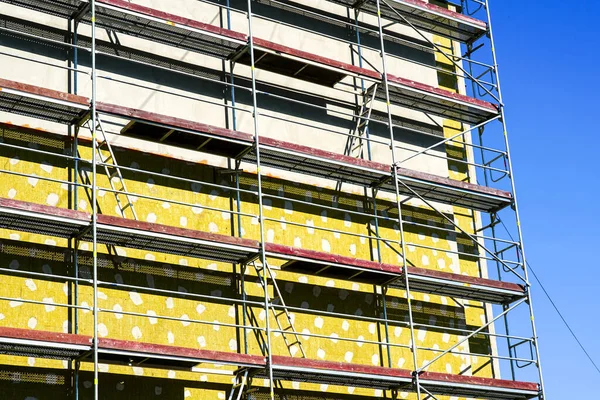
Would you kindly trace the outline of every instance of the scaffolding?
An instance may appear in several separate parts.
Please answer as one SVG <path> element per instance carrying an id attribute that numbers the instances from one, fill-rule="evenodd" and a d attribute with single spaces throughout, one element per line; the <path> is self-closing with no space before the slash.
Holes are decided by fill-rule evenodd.
<path id="1" fill-rule="evenodd" d="M 78 371 L 82 363 L 92 364 L 94 400 L 101 398 L 100 363 L 192 371 L 203 363 L 231 366 L 233 382 L 228 399 L 252 398 L 263 389 L 270 400 L 286 398 L 283 381 L 378 389 L 396 399 L 402 391 L 416 394 L 416 399 L 434 399 L 446 396 L 494 399 L 544 399 L 544 385 L 520 223 L 488 0 L 463 0 L 461 5 L 442 6 L 420 0 L 326 1 L 348 12 L 345 17 L 287 0 L 249 0 L 243 4 L 198 0 L 225 14 L 226 28 L 120 0 L 2 0 L 0 4 L 30 10 L 67 21 L 68 32 L 0 12 L 0 36 L 64 50 L 69 56 L 68 67 L 55 64 L 44 67 L 65 70 L 71 81 L 69 91 L 60 91 L 23 82 L 0 78 L 0 111 L 68 127 L 68 151 L 62 153 L 1 141 L 0 146 L 58 158 L 75 166 L 70 180 L 36 177 L 67 186 L 74 199 L 69 209 L 0 197 L 0 228 L 64 238 L 73 245 L 62 257 L 74 266 L 72 275 L 43 274 L 44 278 L 70 282 L 75 293 L 68 305 L 0 296 L 1 301 L 19 301 L 70 309 L 76 320 L 69 333 L 0 327 L 0 354 L 66 360 L 74 369 L 73 397 L 79 398 Z M 205 350 L 105 338 L 99 334 L 99 314 L 117 312 L 99 307 L 99 288 L 108 287 L 170 295 L 178 291 L 105 282 L 99 278 L 99 270 L 107 261 L 129 269 L 117 248 L 137 249 L 232 264 L 231 274 L 240 295 L 232 297 L 187 293 L 187 298 L 225 302 L 241 307 L 242 322 L 232 324 L 155 315 L 161 319 L 235 328 L 242 339 L 237 352 Z M 367 342 L 380 348 L 382 365 L 372 366 L 307 358 L 302 338 L 321 336 L 301 331 L 292 314 L 308 310 L 287 304 L 276 275 L 288 272 L 371 285 L 382 313 L 371 317 L 308 308 L 313 314 L 356 318 L 383 326 L 379 340 Z M 334 182 L 341 198 L 345 187 L 360 188 L 364 194 L 364 210 L 343 210 L 350 215 L 369 219 L 370 233 L 333 232 L 367 239 L 375 250 L 372 261 L 279 244 L 267 239 L 267 225 L 281 221 L 266 214 L 266 202 L 281 201 L 322 211 L 339 209 L 335 197 L 330 206 L 271 190 L 265 183 L 265 168 Z M 99 58 L 125 61 L 223 88 L 225 103 L 215 104 L 227 110 L 226 128 L 99 100 L 99 89 L 104 82 L 155 91 L 164 91 L 102 74 L 96 63 Z M 347 41 L 356 63 L 347 63 L 256 37 L 253 23 L 271 18 L 253 11 L 258 6 L 348 29 L 353 39 Z M 259 103 L 265 98 L 285 101 L 352 121 L 351 132 L 323 132 L 346 139 L 344 153 L 265 136 L 262 121 L 282 118 Z M 118 164 L 121 145 L 117 136 L 214 155 L 229 160 L 218 172 L 230 186 Z M 443 349 L 417 345 L 417 330 L 439 328 L 415 319 L 414 293 L 443 296 L 481 303 L 487 318 L 477 327 L 445 327 L 460 338 Z M 134 205 L 138 198 L 230 214 L 233 236 L 139 220 Z M 437 251 L 441 249 L 409 241 L 407 231 L 428 228 L 461 241 L 461 246 L 443 251 L 473 260 L 492 276 L 473 276 L 427 268 L 409 261 L 409 246 Z M 128 173 L 141 173 L 160 179 L 210 187 L 229 192 L 234 206 L 228 210 L 135 192 L 126 185 Z M 510 380 L 428 371 L 436 362 L 452 354 L 488 358 L 496 377 L 501 365 L 510 368 Z M 408 62 L 464 84 L 470 93 L 446 90 L 390 73 L 389 60 Z M 356 98 L 354 109 L 323 107 L 324 96 L 258 79 L 259 71 L 316 85 Z M 200 66 L 129 45 L 120 35 L 187 52 L 222 62 L 223 72 L 215 75 Z M 413 162 L 421 157 L 443 159 L 467 172 L 463 181 L 417 170 Z M 429 66 L 385 50 L 399 43 L 424 51 L 441 61 Z M 4 123 L 0 125 L 2 137 L 42 136 L 59 141 L 65 138 L 41 130 Z M 388 290 L 401 290 L 406 302 L 405 321 L 390 317 Z M 418 149 L 408 148 L 397 140 L 399 130 L 428 138 L 430 145 Z M 494 343 L 488 354 L 466 351 L 460 345 L 479 335 Z M 99 191 L 113 195 L 118 205 L 118 216 L 100 210 Z M 395 368 L 390 355 L 398 347 L 411 353 L 411 366 Z M 395 343 L 389 331 L 392 324 L 403 326 L 411 333 L 409 342 Z M 466 228 L 452 216 L 455 209 L 470 210 L 474 229 Z M 79 313 L 92 311 L 91 335 L 80 334 Z M 414 123 L 399 115 L 400 108 L 424 116 L 434 124 Z M 459 123 L 460 129 L 452 135 L 441 135 L 443 118 Z M 244 221 L 257 221 L 258 238 L 243 237 Z M 286 20 L 273 21 L 313 35 L 326 34 Z M 77 292 L 90 287 L 94 297 L 91 305 L 78 303 Z M 288 354 L 276 354 L 271 343 L 275 336 L 283 338 Z M 37 272 L 0 268 L 0 273 L 42 278 Z M 250 134 L 237 129 L 240 114 L 252 119 Z M 388 148 L 390 160 L 386 164 L 372 156 L 375 149 Z M 90 97 L 79 95 L 82 75 L 91 81 Z M 81 192 L 89 196 L 90 212 L 77 209 Z M 410 217 L 406 207 L 418 207 L 430 221 Z M 392 238 L 380 233 L 380 225 L 393 226 L 399 237 Z M 245 287 L 258 281 L 262 294 L 250 297 Z M 398 263 L 382 262 L 384 250 L 398 254 Z M 241 197 L 251 199 L 258 206 L 250 211 L 241 208 Z M 528 325 L 529 335 L 514 335 L 509 327 Z M 248 351 L 251 338 L 258 340 L 261 355 Z M 236 17 L 247 18 L 247 26 L 232 30 Z M 514 240 L 500 229 L 506 222 L 517 235 Z M 432 38 L 437 35 L 452 42 L 448 49 Z M 250 99 L 248 108 L 235 103 L 240 95 Z M 25 58 L 17 52 L 1 53 L 2 58 Z M 89 159 L 80 154 L 81 145 L 92 148 Z M 253 387 L 255 378 L 265 378 L 268 386 Z M 378 66 L 364 54 L 369 52 L 379 55 Z M 2 176 L 24 174 L 2 168 Z M 79 269 L 85 263 L 92 268 L 87 276 Z M 21 244 L 3 240 L 1 249 Z M 82 242 L 91 243 L 91 252 L 80 249 Z M 264 310 L 264 322 L 253 314 L 259 309 Z M 108 187 L 99 185 L 100 175 L 107 177 Z M 388 137 L 370 134 L 379 127 Z M 80 61 L 89 56 L 89 65 L 82 69 Z M 447 155 L 458 147 L 460 158 Z M 244 182 L 244 169 L 254 171 Z M 108 257 L 98 250 L 101 245 L 108 249 Z M 98 39 L 100 30 L 111 40 Z M 353 338 L 335 338 L 340 341 L 361 341 Z M 189 97 L 190 102 L 210 101 Z"/>

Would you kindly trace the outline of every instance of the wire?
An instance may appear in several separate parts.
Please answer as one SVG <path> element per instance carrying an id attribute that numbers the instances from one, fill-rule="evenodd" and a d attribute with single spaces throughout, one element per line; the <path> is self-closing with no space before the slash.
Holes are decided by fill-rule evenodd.
<path id="1" fill-rule="evenodd" d="M 535 272 L 529 261 L 526 261 L 527 266 L 542 290 L 550 302 L 554 309 L 577 343 L 583 352 L 587 357 L 598 373 L 600 374 L 600 369 L 584 346 L 568 323 L 563 315 L 555 303 Z M 514 241 L 513 237 L 504 223 L 499 217 L 498 219 L 508 234 L 512 241 Z"/>

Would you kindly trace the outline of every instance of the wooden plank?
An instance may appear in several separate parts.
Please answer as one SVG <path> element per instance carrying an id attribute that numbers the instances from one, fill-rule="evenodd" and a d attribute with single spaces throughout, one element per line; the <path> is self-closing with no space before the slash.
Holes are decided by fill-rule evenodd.
<path id="1" fill-rule="evenodd" d="M 236 237 L 183 228 L 134 220 L 114 216 L 99 214 L 97 220 L 99 225 L 104 225 L 142 231 L 181 237 L 211 242 L 218 244 L 223 244 L 246 247 L 254 249 L 258 249 L 259 245 L 258 241 Z"/>
<path id="2" fill-rule="evenodd" d="M 468 16 L 464 14 L 453 11 L 446 8 L 435 5 L 422 0 L 401 0 L 397 2 L 402 4 L 402 3 L 410 5 L 416 8 L 428 11 L 436 14 L 440 14 L 445 16 L 451 19 L 458 20 L 468 24 L 476 26 L 483 30 L 487 30 L 487 25 L 484 21 Z"/>
<path id="3" fill-rule="evenodd" d="M 266 366 L 265 358 L 261 356 L 228 352 L 208 350 L 174 346 L 113 339 L 99 338 L 99 345 L 100 349 L 115 350 L 161 356 L 168 356 L 197 359 L 200 361 L 208 361 L 218 363 L 225 363 L 239 365 L 250 365 L 260 367 Z"/>
<path id="4" fill-rule="evenodd" d="M 90 346 L 92 342 L 92 338 L 89 336 L 65 333 L 36 330 L 8 327 L 0 327 L 0 337 L 4 338 L 20 340 L 26 340 L 38 342 L 46 342 L 56 344 Z"/>
<path id="5" fill-rule="evenodd" d="M 43 97 L 54 100 L 69 102 L 82 106 L 89 106 L 90 102 L 88 98 L 81 96 L 58 91 L 51 89 L 41 87 L 19 82 L 4 79 L 0 77 L 0 96 L 3 89 L 11 89 L 17 91 L 21 91 L 33 95 Z"/>
<path id="6" fill-rule="evenodd" d="M 193 131 L 235 140 L 243 141 L 249 144 L 253 143 L 253 135 L 239 131 L 235 131 L 206 124 L 169 116 L 162 114 L 144 111 L 139 109 L 130 108 L 102 102 L 97 102 L 97 111 L 108 113 L 120 117 L 139 120 L 157 124 L 166 125 L 170 127 Z"/>
<path id="7" fill-rule="evenodd" d="M 90 214 L 81 211 L 73 210 L 38 204 L 36 203 L 22 201 L 3 198 L 0 198 L 0 207 L 4 207 L 16 210 L 25 211 L 41 214 L 51 217 L 62 217 L 84 222 L 90 222 L 91 218 Z"/>
<path id="8" fill-rule="evenodd" d="M 499 112 L 498 106 L 486 101 L 450 91 L 425 84 L 412 80 L 403 78 L 388 74 L 388 82 L 392 85 L 396 84 L 402 86 L 412 89 L 428 93 L 432 95 L 441 97 L 449 101 L 463 103 L 484 109 L 489 112 L 497 115 Z"/>
<path id="9" fill-rule="evenodd" d="M 149 16 L 155 18 L 165 20 L 168 25 L 173 26 L 176 24 L 202 31 L 215 35 L 222 36 L 229 39 L 245 42 L 247 41 L 247 35 L 227 29 L 176 15 L 141 5 L 132 3 L 122 0 L 98 0 L 95 5 L 100 6 L 104 4 L 120 8 Z"/>

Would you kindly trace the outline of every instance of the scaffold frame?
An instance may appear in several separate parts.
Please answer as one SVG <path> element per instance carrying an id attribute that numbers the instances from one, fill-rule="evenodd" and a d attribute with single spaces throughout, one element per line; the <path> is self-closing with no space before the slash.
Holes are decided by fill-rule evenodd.
<path id="1" fill-rule="evenodd" d="M 100 400 L 100 363 L 108 363 L 189 370 L 205 362 L 237 367 L 229 399 L 243 399 L 255 376 L 267 379 L 270 400 L 275 400 L 279 381 L 295 381 L 381 389 L 393 395 L 399 390 L 414 392 L 419 400 L 444 395 L 497 399 L 546 399 L 512 165 L 488 0 L 466 0 L 446 8 L 421 0 L 327 0 L 348 10 L 348 19 L 323 16 L 324 20 L 352 28 L 357 42 L 348 40 L 359 65 L 338 61 L 254 36 L 253 19 L 268 19 L 253 12 L 255 2 L 316 16 L 318 11 L 287 0 L 247 0 L 245 11 L 217 2 L 198 0 L 226 11 L 227 28 L 215 26 L 120 0 L 4 0 L 0 2 L 67 20 L 70 34 L 65 39 L 60 30 L 0 14 L 0 35 L 27 38 L 69 50 L 69 67 L 47 64 L 47 68 L 65 68 L 75 82 L 69 93 L 0 78 L 0 111 L 62 124 L 72 130 L 70 155 L 30 148 L 22 150 L 68 160 L 76 166 L 73 180 L 44 179 L 89 193 L 92 212 L 78 210 L 76 197 L 72 210 L 0 198 L 0 228 L 47 234 L 74 242 L 74 248 L 63 256 L 75 265 L 75 276 L 51 276 L 69 281 L 78 292 L 80 286 L 92 287 L 93 305 L 70 304 L 37 302 L 0 296 L 0 301 L 17 301 L 67 308 L 76 314 L 73 332 L 67 334 L 0 327 L 0 354 L 33 356 L 93 364 L 94 400 Z M 239 298 L 218 297 L 243 308 L 243 323 L 233 324 L 187 319 L 191 323 L 226 326 L 241 330 L 245 345 L 237 352 L 204 351 L 99 337 L 98 315 L 116 312 L 99 307 L 98 288 L 114 284 L 100 280 L 98 270 L 107 257 L 99 253 L 99 245 L 140 249 L 182 255 L 232 264 L 233 279 L 239 282 Z M 370 284 L 383 306 L 383 316 L 356 318 L 384 325 L 384 338 L 369 342 L 387 351 L 389 366 L 365 366 L 308 359 L 289 313 L 301 310 L 285 304 L 271 265 L 274 260 L 277 269 Z M 343 196 L 345 184 L 364 189 L 364 204 L 371 204 L 372 211 L 347 211 L 350 215 L 373 218 L 374 234 L 338 233 L 367 239 L 398 252 L 400 266 L 382 262 L 380 250 L 372 261 L 281 245 L 267 241 L 266 224 L 279 221 L 265 215 L 264 199 L 278 199 L 310 207 L 335 208 L 270 193 L 264 186 L 265 168 L 339 182 L 336 188 Z M 118 165 L 109 140 L 116 135 L 208 153 L 231 161 L 221 172 L 233 177 L 231 186 L 165 175 L 161 177 L 223 188 L 231 192 L 237 209 L 220 209 L 141 194 L 128 190 L 121 172 L 131 170 L 157 177 L 160 173 Z M 231 117 L 233 127 L 219 127 L 99 101 L 98 88 L 106 80 L 131 85 L 100 74 L 97 57 L 115 58 L 220 85 L 231 94 L 223 107 Z M 261 107 L 259 96 L 272 96 L 319 110 L 318 94 L 306 93 L 307 102 L 280 94 L 281 88 L 258 79 L 257 70 L 322 86 L 356 98 L 356 109 L 330 111 L 353 121 L 359 133 L 335 131 L 326 133 L 346 137 L 350 145 L 344 155 L 262 135 L 259 119 L 279 117 Z M 437 230 L 463 236 L 477 251 L 448 250 L 498 267 L 494 278 L 467 276 L 422 268 L 408 263 L 408 246 L 425 247 L 406 238 L 406 227 L 418 227 L 420 223 L 407 219 L 403 211 L 412 200 L 444 222 Z M 442 350 L 417 345 L 415 329 L 434 327 L 414 320 L 411 291 L 477 301 L 489 308 L 486 322 L 472 330 L 456 328 L 462 339 Z M 452 64 L 452 75 L 470 84 L 470 95 L 441 89 L 388 73 L 387 62 L 396 55 L 386 53 L 387 44 L 404 40 L 389 28 L 397 24 L 413 29 L 423 46 Z M 238 233 L 231 236 L 138 221 L 130 196 L 225 212 L 237 221 Z M 506 342 L 508 355 L 492 352 L 484 357 L 510 364 L 512 380 L 429 372 L 426 368 L 448 354 L 476 355 L 456 348 L 475 334 Z M 223 61 L 224 80 L 206 73 L 201 67 L 96 38 L 100 28 Z M 454 144 L 479 154 L 478 158 L 451 159 L 469 170 L 470 180 L 462 181 L 406 168 L 407 162 L 421 156 L 433 156 L 433 149 Z M 389 341 L 386 290 L 402 289 L 407 303 L 407 321 L 393 321 L 410 329 L 411 342 L 400 344 Z M 400 120 L 394 112 L 397 106 L 425 115 L 433 120 L 445 118 L 462 123 L 460 131 L 448 138 Z M 448 207 L 460 207 L 485 216 L 475 233 L 469 233 L 448 216 Z M 406 149 L 395 141 L 395 130 L 399 128 L 435 139 L 432 145 L 419 150 Z M 127 199 L 120 217 L 105 215 L 97 208 L 99 190 Z M 509 320 L 516 308 L 526 308 L 531 321 L 531 337 L 510 335 Z M 392 367 L 389 354 L 394 346 L 411 350 L 413 365 L 406 369 Z M 467 52 L 455 56 L 430 39 L 433 33 L 463 44 Z M 505 238 L 495 228 L 505 215 L 514 217 L 517 240 Z M 242 218 L 255 218 L 260 228 L 257 241 L 241 237 Z M 93 312 L 92 335 L 80 335 L 77 314 L 82 310 Z M 246 279 L 258 277 L 263 291 L 260 301 L 249 300 L 245 289 Z M 97 176 L 111 168 L 121 178 L 121 186 L 100 187 Z M 391 158 L 388 165 L 371 159 L 371 145 L 389 146 Z M 241 166 L 252 166 L 256 185 L 248 190 L 240 186 Z M 536 383 L 518 381 L 518 371 L 522 365 L 536 367 L 538 379 Z M 283 336 L 291 355 L 273 354 L 271 340 L 274 334 Z M 398 236 L 395 240 L 379 236 L 379 222 L 396 223 Z M 237 131 L 236 113 L 244 113 L 252 117 L 252 132 Z M 54 136 L 48 132 L 1 123 L 0 130 Z M 263 337 L 260 355 L 248 354 L 249 334 Z M 231 28 L 231 12 L 245 15 L 248 25 L 238 32 Z M 77 94 L 80 73 L 91 80 L 91 97 Z M 241 195 L 252 197 L 258 206 L 256 214 L 241 211 Z M 275 314 L 276 328 L 268 316 L 261 324 L 250 315 L 250 307 L 262 308 L 267 316 Z M 484 144 L 484 133 L 500 135 L 504 150 Z M 77 267 L 84 257 L 91 261 L 91 276 L 80 278 Z M 360 53 L 366 49 L 380 53 L 381 63 L 377 68 Z M 370 48 L 359 40 L 362 33 L 379 38 L 379 48 Z M 471 58 L 482 51 L 482 41 L 491 44 L 487 62 Z M 374 138 L 369 133 L 373 124 L 385 128 L 389 138 Z M 251 95 L 248 108 L 235 104 L 235 92 Z M 89 70 L 78 67 L 78 53 L 90 54 Z M 91 146 L 91 158 L 80 157 L 78 147 L 82 142 Z M 37 277 L 38 273 L 0 268 L 0 272 Z M 520 357 L 515 348 L 528 345 L 532 357 Z M 427 363 L 418 363 L 421 352 L 436 353 Z M 359 19 L 364 12 L 377 20 L 377 27 Z M 112 161 L 101 158 L 101 146 L 108 146 Z M 79 249 L 79 241 L 92 243 L 91 253 Z M 79 24 L 89 27 L 90 37 L 78 33 Z M 386 109 L 377 115 L 372 103 L 378 101 Z M 479 143 L 470 143 L 465 137 L 478 133 Z M 88 181 L 79 181 L 80 172 L 89 169 Z M 208 299 L 212 296 L 189 293 L 189 298 Z M 165 289 L 145 288 L 156 293 L 176 293 Z M 78 399 L 78 371 L 76 367 L 74 390 Z M 87 122 L 90 136 L 79 136 Z M 0 141 L 0 149 L 19 147 Z M 13 171 L 0 169 L 0 174 L 23 175 Z M 503 326 L 505 334 L 490 328 L 497 324 Z M 157 314 L 156 319 L 182 320 Z M 353 152 L 357 136 L 361 152 Z M 0 249 L 16 243 L 0 241 Z M 278 316 L 285 315 L 288 322 L 282 325 Z M 0 57 L 22 57 L 2 52 Z M 125 208 L 130 208 L 133 218 L 127 218 Z M 124 289 L 142 288 L 120 284 Z M 326 316 L 328 311 L 310 310 Z"/>

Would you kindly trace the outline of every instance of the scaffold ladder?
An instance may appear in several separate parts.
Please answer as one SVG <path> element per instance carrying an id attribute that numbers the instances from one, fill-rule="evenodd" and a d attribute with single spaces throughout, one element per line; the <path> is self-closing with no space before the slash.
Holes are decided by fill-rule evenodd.
<path id="1" fill-rule="evenodd" d="M 120 213 L 123 218 L 128 218 L 127 211 L 131 214 L 132 219 L 136 220 L 138 219 L 133 202 L 128 190 L 120 168 L 118 164 L 114 153 L 102 124 L 100 117 L 96 117 L 97 122 L 96 131 L 101 133 L 101 137 L 96 148 L 98 159 L 104 169 L 112 191 L 115 196 Z M 87 125 L 91 124 L 91 120 L 89 120 Z M 107 157 L 104 153 L 108 153 Z"/>
<path id="2" fill-rule="evenodd" d="M 280 306 L 276 308 L 270 307 L 273 314 L 279 330 L 290 354 L 293 357 L 299 354 L 302 358 L 306 358 L 306 354 L 299 336 L 294 326 L 292 316 L 289 312 L 283 298 L 275 279 L 274 274 L 268 264 L 264 265 L 258 265 L 255 260 L 252 263 L 257 273 L 262 288 L 267 292 L 267 282 L 264 281 L 263 276 L 263 272 L 266 267 L 269 277 L 273 283 L 274 292 L 274 296 L 272 300 L 272 304 Z M 283 322 L 281 317 L 285 317 Z"/>
<path id="3" fill-rule="evenodd" d="M 363 152 L 364 140 L 367 135 L 370 119 L 372 114 L 372 110 L 378 86 L 378 84 L 376 83 L 363 91 L 362 98 L 362 103 L 358 114 L 356 118 L 356 125 L 353 131 L 353 134 L 349 136 L 346 145 L 345 154 L 351 156 L 359 158 L 363 156 Z"/>
<path id="4" fill-rule="evenodd" d="M 249 375 L 249 370 L 246 368 L 237 371 L 233 384 L 232 388 L 229 394 L 228 400 L 241 400 L 244 393 L 246 389 L 246 386 L 250 387 L 250 382 L 251 378 Z"/>

